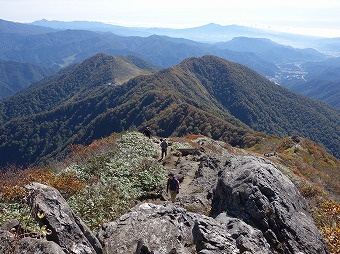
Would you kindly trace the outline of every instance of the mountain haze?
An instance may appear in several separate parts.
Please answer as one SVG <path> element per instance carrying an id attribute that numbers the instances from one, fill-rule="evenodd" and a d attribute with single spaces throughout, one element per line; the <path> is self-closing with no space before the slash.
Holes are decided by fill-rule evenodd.
<path id="1" fill-rule="evenodd" d="M 99 32 L 111 32 L 117 35 L 126 36 L 138 36 L 147 37 L 153 35 L 154 33 L 146 31 L 142 31 L 145 29 L 136 29 L 132 27 L 131 28 L 117 25 L 108 24 L 100 22 L 90 21 L 66 21 L 50 20 L 52 21 L 44 19 L 36 21 L 30 23 L 33 25 L 47 27 L 59 30 L 65 30 L 69 29 L 76 30 L 85 30 Z"/>
<path id="2" fill-rule="evenodd" d="M 339 122 L 339 113 L 321 103 L 309 99 L 276 85 L 255 72 L 244 66 L 230 62 L 214 56 L 205 56 L 201 58 L 189 58 L 178 65 L 155 73 L 136 77 L 120 85 L 114 86 L 106 84 L 114 82 L 115 70 L 112 64 L 114 57 L 99 54 L 89 59 L 53 82 L 28 91 L 17 97 L 17 107 L 13 107 L 15 102 L 6 100 L 1 103 L 2 121 L 0 141 L 1 163 L 32 163 L 49 159 L 61 153 L 69 145 L 76 143 L 88 144 L 93 140 L 106 136 L 113 132 L 120 132 L 131 127 L 141 129 L 148 125 L 160 136 L 181 135 L 188 133 L 200 133 L 216 138 L 222 138 L 235 146 L 245 147 L 255 143 L 262 138 L 251 129 L 279 135 L 286 135 L 296 131 L 301 135 L 323 143 L 330 150 L 336 155 L 339 147 L 339 137 L 336 129 Z"/>
<path id="3" fill-rule="evenodd" d="M 338 38 L 324 38 L 317 41 L 316 46 L 317 49 L 326 52 L 328 52 L 333 55 L 338 56 L 340 55 L 340 37 L 336 37 Z"/>

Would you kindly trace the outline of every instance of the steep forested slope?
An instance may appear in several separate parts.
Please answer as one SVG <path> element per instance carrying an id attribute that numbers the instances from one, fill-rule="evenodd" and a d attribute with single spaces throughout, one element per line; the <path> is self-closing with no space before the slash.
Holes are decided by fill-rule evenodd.
<path id="1" fill-rule="evenodd" d="M 279 135 L 287 135 L 295 131 L 301 135 L 322 143 L 331 150 L 338 156 L 339 146 L 340 141 L 338 127 L 339 129 L 340 117 L 339 112 L 330 108 L 325 104 L 294 93 L 265 79 L 246 67 L 236 64 L 229 63 L 221 59 L 214 57 L 205 57 L 200 59 L 192 59 L 182 63 L 199 77 L 201 83 L 205 85 L 208 90 L 232 115 L 241 120 L 249 126 L 256 130 Z"/>
<path id="2" fill-rule="evenodd" d="M 38 66 L 31 64 L 20 63 L 16 62 L 0 60 L 0 99 L 8 97 L 32 84 L 32 83 L 52 74 L 52 71 L 46 68 Z"/>

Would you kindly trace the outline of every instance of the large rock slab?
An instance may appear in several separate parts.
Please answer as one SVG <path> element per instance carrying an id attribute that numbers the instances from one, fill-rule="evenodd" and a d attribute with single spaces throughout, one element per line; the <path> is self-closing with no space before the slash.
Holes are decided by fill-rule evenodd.
<path id="1" fill-rule="evenodd" d="M 293 183 L 277 169 L 275 165 L 269 161 L 258 157 L 248 156 L 234 158 L 227 163 L 220 177 L 216 188 L 213 195 L 212 213 L 214 217 L 225 211 L 230 216 L 239 218 L 250 225 L 261 230 L 274 251 L 281 253 L 296 253 L 321 254 L 328 253 L 326 244 L 315 225 L 312 218 L 307 210 L 307 206 L 303 198 Z"/>
<path id="2" fill-rule="evenodd" d="M 26 186 L 26 189 L 30 190 L 29 201 L 32 206 L 32 211 L 36 216 L 38 212 L 46 214 L 45 217 L 37 219 L 41 225 L 46 225 L 47 229 L 51 230 L 51 234 L 46 236 L 47 240 L 55 242 L 62 248 L 65 253 L 76 254 L 97 254 L 102 253 L 102 248 L 100 243 L 93 233 L 90 231 L 80 218 L 75 215 L 65 200 L 55 188 L 38 183 L 33 183 Z"/>
<path id="3" fill-rule="evenodd" d="M 102 242 L 104 252 L 108 254 L 127 253 L 152 253 L 156 254 L 185 253 L 215 254 L 222 253 L 228 254 L 245 253 L 254 253 L 263 254 L 270 253 L 268 244 L 263 236 L 261 231 L 254 229 L 250 226 L 245 229 L 258 234 L 249 234 L 245 233 L 231 235 L 225 221 L 221 222 L 206 216 L 187 212 L 182 208 L 177 208 L 172 205 L 163 206 L 146 203 L 135 207 L 116 221 L 105 224 L 97 234 L 98 239 Z M 241 225 L 245 225 L 245 223 L 239 221 L 234 224 Z M 239 237 L 243 234 L 243 240 Z M 241 226 L 236 227 L 241 229 Z"/>

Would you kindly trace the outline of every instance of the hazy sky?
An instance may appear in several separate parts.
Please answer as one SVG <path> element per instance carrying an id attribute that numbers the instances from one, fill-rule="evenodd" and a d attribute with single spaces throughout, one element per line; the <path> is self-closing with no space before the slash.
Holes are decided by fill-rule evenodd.
<path id="1" fill-rule="evenodd" d="M 118 25 L 146 27 L 163 27 L 178 28 L 191 27 L 214 23 L 225 25 L 233 24 L 272 29 L 294 33 L 299 33 L 332 37 L 340 37 L 340 0 L 235 0 L 231 1 L 215 0 L 170 0 L 166 1 L 156 0 L 0 0 L 0 19 L 22 22 L 30 22 L 42 19 L 67 21 L 78 20 L 98 21 L 107 22 Z"/>

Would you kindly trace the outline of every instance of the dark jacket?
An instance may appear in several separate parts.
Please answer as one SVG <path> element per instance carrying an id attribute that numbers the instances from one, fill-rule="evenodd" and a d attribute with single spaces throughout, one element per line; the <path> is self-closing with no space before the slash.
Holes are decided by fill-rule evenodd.
<path id="1" fill-rule="evenodd" d="M 168 179 L 167 184 L 167 193 L 169 189 L 173 191 L 178 191 L 179 189 L 179 182 L 175 177 L 171 180 L 172 179 Z"/>
<path id="2" fill-rule="evenodd" d="M 160 145 L 162 149 L 163 150 L 167 150 L 168 145 L 166 141 L 163 140 Z"/>

